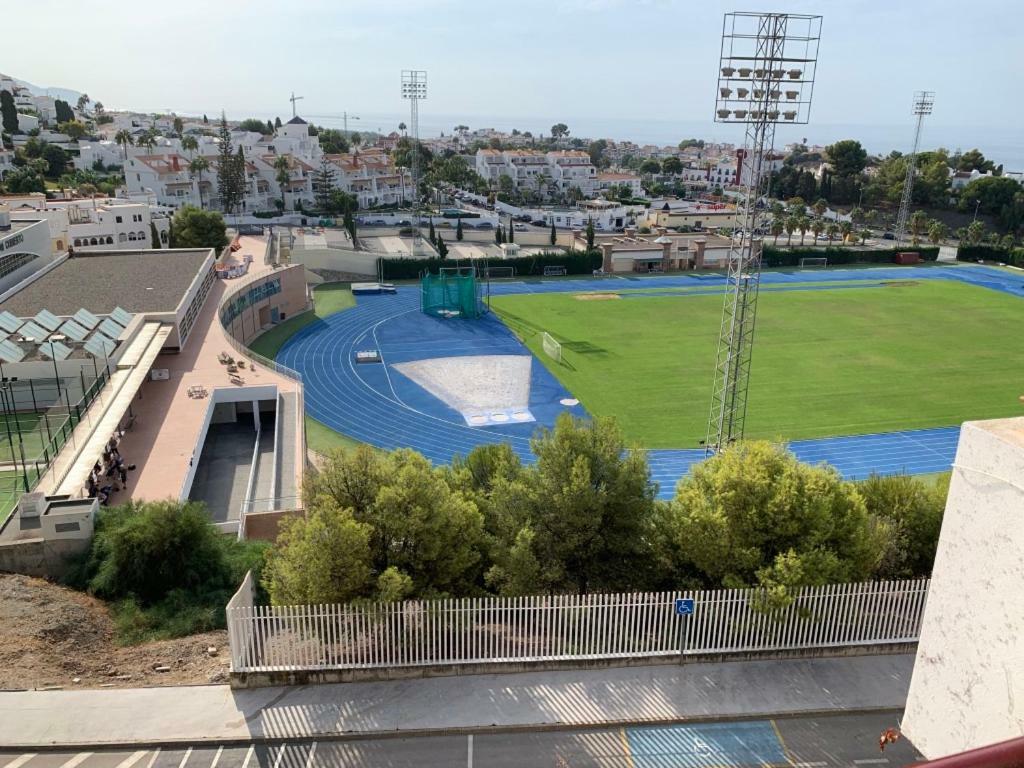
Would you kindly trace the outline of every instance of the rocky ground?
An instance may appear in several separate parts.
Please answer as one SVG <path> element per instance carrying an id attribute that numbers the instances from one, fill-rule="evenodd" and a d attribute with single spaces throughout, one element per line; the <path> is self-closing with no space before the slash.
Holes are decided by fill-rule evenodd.
<path id="1" fill-rule="evenodd" d="M 218 631 L 172 640 L 125 647 L 116 645 L 114 625 L 105 604 L 85 594 L 38 579 L 17 575 L 0 574 L 0 690 L 60 687 L 67 689 L 79 687 L 129 687 L 218 683 L 226 682 L 229 663 L 226 631 Z"/>

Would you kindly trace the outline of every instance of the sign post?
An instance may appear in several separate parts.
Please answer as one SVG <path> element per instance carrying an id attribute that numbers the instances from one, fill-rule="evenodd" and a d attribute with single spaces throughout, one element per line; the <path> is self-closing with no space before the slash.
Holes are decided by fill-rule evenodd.
<path id="1" fill-rule="evenodd" d="M 674 601 L 675 612 L 677 616 L 681 617 L 680 636 L 680 665 L 683 664 L 686 647 L 687 632 L 688 626 L 687 618 L 693 615 L 695 607 L 695 602 L 693 598 L 681 598 Z"/>

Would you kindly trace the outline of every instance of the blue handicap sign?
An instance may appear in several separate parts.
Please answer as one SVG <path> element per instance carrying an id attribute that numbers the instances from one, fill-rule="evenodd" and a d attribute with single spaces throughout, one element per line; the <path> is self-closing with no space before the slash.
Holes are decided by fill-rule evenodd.
<path id="1" fill-rule="evenodd" d="M 694 599 L 691 598 L 675 599 L 675 611 L 676 615 L 685 616 L 692 615 L 694 612 Z"/>

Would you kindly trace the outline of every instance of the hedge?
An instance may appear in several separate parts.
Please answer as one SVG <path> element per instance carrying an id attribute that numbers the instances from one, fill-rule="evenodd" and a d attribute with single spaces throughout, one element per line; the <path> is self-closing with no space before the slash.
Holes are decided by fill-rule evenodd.
<path id="1" fill-rule="evenodd" d="M 764 246 L 763 265 L 771 267 L 799 266 L 801 258 L 811 257 L 827 257 L 829 266 L 865 263 L 895 263 L 896 253 L 917 252 L 924 261 L 936 261 L 939 251 L 938 247 L 914 247 L 894 248 L 882 250 L 842 247 L 781 249 L 771 246 Z"/>
<path id="2" fill-rule="evenodd" d="M 970 262 L 991 261 L 1008 264 L 1019 267 L 1024 267 L 1024 248 L 1006 249 L 995 245 L 960 245 L 957 254 L 957 260 Z"/>
<path id="3" fill-rule="evenodd" d="M 554 253 L 547 253 L 508 259 L 492 259 L 487 264 L 496 267 L 514 267 L 516 276 L 543 276 L 545 266 L 564 266 L 568 274 L 591 274 L 602 265 L 602 257 L 599 250 L 577 251 Z M 442 267 L 468 266 L 472 262 L 464 260 L 432 258 L 422 259 L 399 258 L 383 260 L 383 279 L 388 280 L 417 279 L 425 270 L 435 273 Z"/>

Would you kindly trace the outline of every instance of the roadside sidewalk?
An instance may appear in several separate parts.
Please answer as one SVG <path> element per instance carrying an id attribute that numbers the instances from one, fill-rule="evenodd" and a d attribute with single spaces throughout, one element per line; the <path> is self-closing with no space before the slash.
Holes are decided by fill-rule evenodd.
<path id="1" fill-rule="evenodd" d="M 536 728 L 644 722 L 665 722 L 903 708 L 914 660 L 912 654 L 831 658 L 719 662 L 629 668 L 450 677 L 380 682 L 268 688 L 233 691 L 226 685 L 108 690 L 11 692 L 0 694 L 0 744 L 4 747 L 81 746 L 130 744 L 147 745 L 309 737 L 421 734 L 428 731 L 469 732 L 475 730 Z"/>

